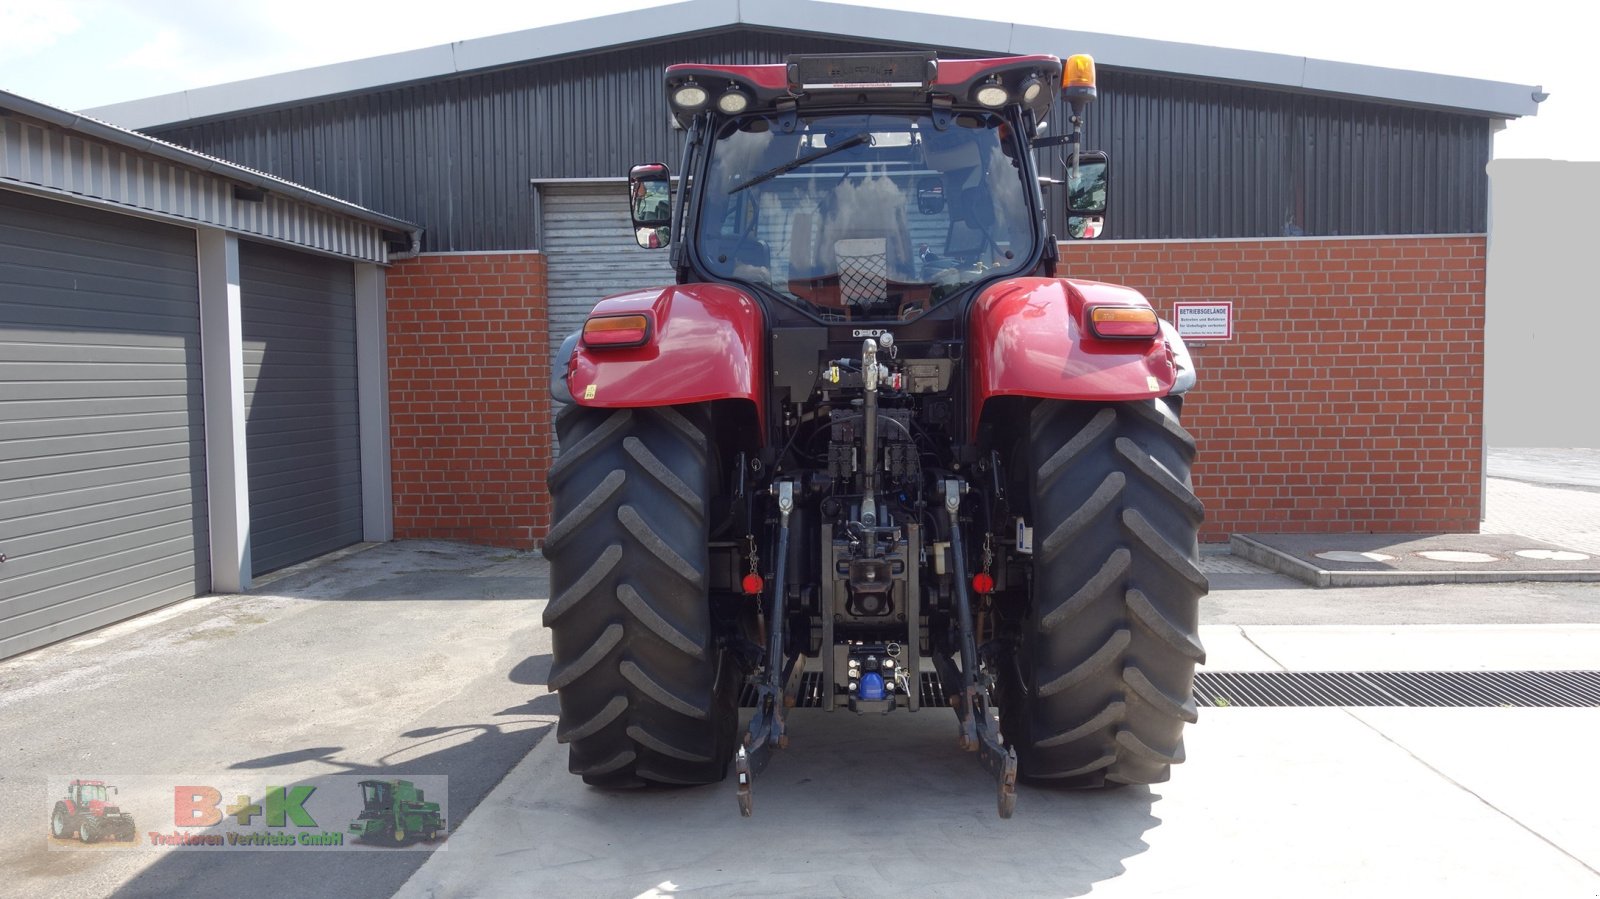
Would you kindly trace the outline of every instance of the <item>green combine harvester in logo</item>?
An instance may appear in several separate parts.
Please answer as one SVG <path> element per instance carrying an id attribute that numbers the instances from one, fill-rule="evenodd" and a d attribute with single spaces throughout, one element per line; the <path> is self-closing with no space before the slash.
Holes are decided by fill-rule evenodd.
<path id="1" fill-rule="evenodd" d="M 446 828 L 438 803 L 424 801 L 424 792 L 409 781 L 369 781 L 359 782 L 363 794 L 364 808 L 357 820 L 351 823 L 349 831 L 365 842 L 384 841 L 398 846 L 410 839 L 434 840 Z"/>

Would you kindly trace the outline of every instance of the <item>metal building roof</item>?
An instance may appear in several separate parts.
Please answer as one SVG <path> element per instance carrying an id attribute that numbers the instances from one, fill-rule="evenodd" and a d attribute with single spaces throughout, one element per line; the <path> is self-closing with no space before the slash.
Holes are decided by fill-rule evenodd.
<path id="1" fill-rule="evenodd" d="M 257 78 L 103 106 L 87 111 L 96 117 L 137 129 L 200 120 L 256 109 L 300 103 L 319 98 L 741 26 L 769 30 L 874 40 L 892 35 L 897 42 L 969 48 L 978 53 L 1090 53 L 1104 66 L 1477 113 L 1498 119 L 1534 115 L 1544 95 L 1539 87 L 1275 54 L 993 21 L 803 0 L 688 0 L 678 3 Z"/>
<path id="2" fill-rule="evenodd" d="M 413 234 L 421 230 L 417 224 L 372 210 L 270 174 L 168 142 L 84 113 L 76 113 L 0 89 L 0 115 L 8 111 L 35 119 L 83 136 L 177 164 L 191 170 L 217 175 L 226 179 L 294 199 L 368 223 L 392 230 Z"/>

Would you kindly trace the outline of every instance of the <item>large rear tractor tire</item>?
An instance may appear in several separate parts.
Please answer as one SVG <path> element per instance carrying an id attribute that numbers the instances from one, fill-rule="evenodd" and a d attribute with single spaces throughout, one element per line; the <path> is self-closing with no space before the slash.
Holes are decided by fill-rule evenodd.
<path id="1" fill-rule="evenodd" d="M 652 784 L 700 784 L 721 781 L 734 748 L 737 719 L 737 669 L 713 637 L 708 596 L 708 511 L 714 485 L 714 453 L 706 409 L 694 406 L 605 410 L 568 405 L 556 418 L 561 452 L 549 475 L 555 515 L 543 549 L 551 564 L 551 597 L 543 619 L 552 632 L 553 660 L 548 686 L 559 693 L 560 714 L 556 739 L 569 745 L 569 770 L 595 786 L 625 787 Z"/>
<path id="2" fill-rule="evenodd" d="M 71 838 L 73 828 L 73 822 L 64 802 L 58 801 L 53 810 L 51 820 L 51 828 L 52 836 L 59 839 Z"/>
<path id="3" fill-rule="evenodd" d="M 1071 787 L 1156 783 L 1168 780 L 1171 765 L 1184 760 L 1183 727 L 1198 717 L 1192 694 L 1195 667 L 1205 659 L 1198 635 L 1198 603 L 1209 587 L 1198 566 L 1198 532 L 1204 509 L 1192 491 L 1190 473 L 1196 445 L 1167 404 L 1159 400 L 1114 404 L 1041 402 L 1034 408 L 1024 449 L 1034 537 L 1033 593 L 1012 672 L 1002 691 L 1003 732 L 1018 752 L 1021 776 Z"/>

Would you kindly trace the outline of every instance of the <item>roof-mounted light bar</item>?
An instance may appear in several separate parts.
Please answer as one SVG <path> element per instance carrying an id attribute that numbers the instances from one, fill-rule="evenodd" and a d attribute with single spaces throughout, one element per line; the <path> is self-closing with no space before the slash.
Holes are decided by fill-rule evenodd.
<path id="1" fill-rule="evenodd" d="M 930 51 L 865 54 L 789 56 L 783 64 L 736 66 L 685 64 L 670 66 L 666 73 L 666 91 L 674 125 L 681 129 L 706 112 L 731 118 L 755 113 L 789 115 L 800 105 L 862 102 L 930 103 L 939 108 L 974 107 L 997 111 L 1017 104 L 1042 119 L 1057 96 L 1060 62 L 1057 57 L 1041 55 L 979 59 L 939 59 Z"/>

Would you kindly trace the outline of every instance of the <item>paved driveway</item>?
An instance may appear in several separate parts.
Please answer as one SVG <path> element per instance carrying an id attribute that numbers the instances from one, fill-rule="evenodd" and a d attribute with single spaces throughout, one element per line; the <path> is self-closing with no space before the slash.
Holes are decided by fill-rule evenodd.
<path id="1" fill-rule="evenodd" d="M 866 719 L 802 710 L 791 718 L 791 745 L 755 783 L 756 817 L 739 818 L 731 787 L 619 795 L 590 790 L 565 772 L 565 748 L 546 739 L 516 768 L 454 836 L 451 852 L 436 855 L 400 890 L 400 897 L 511 895 L 885 896 L 1215 896 L 1244 897 L 1323 896 L 1580 897 L 1600 894 L 1600 785 L 1584 755 L 1600 738 L 1600 710 L 1589 708 L 1235 708 L 1207 708 L 1187 736 L 1189 759 L 1165 785 L 1086 793 L 1022 786 L 1014 819 L 994 816 L 993 789 L 972 758 L 954 748 L 954 717 L 943 709 Z M 1206 626 L 1211 670 L 1264 671 L 1424 667 L 1451 670 L 1564 668 L 1600 660 L 1600 626 L 1433 625 Z"/>
<path id="2" fill-rule="evenodd" d="M 0 664 L 0 890 L 0 895 L 21 897 L 152 896 L 388 896 L 426 857 L 423 852 L 299 854 L 292 860 L 262 853 L 46 852 L 46 775 L 191 775 L 235 771 L 283 775 L 384 772 L 447 774 L 452 818 L 470 810 L 549 730 L 556 706 L 542 686 L 549 663 L 547 634 L 538 622 L 546 588 L 541 571 L 517 554 L 449 543 L 415 542 L 380 546 L 269 584 L 251 595 L 201 598 Z"/>
<path id="3" fill-rule="evenodd" d="M 972 759 L 955 750 L 953 718 L 941 709 L 874 719 L 796 712 L 792 743 L 756 783 L 756 818 L 739 819 L 730 786 L 613 795 L 588 789 L 565 771 L 565 749 L 549 737 L 557 706 L 547 690 L 548 640 L 537 620 L 547 592 L 542 563 L 530 556 L 438 542 L 382 545 L 270 584 L 253 595 L 200 599 L 0 665 L 0 896 L 403 896 L 815 895 L 1313 895 L 1590 896 L 1600 894 L 1600 782 L 1588 771 L 1587 748 L 1600 744 L 1600 709 L 1209 708 L 1188 736 L 1189 759 L 1169 784 L 1089 794 L 1023 787 L 1014 820 L 995 818 L 991 787 Z M 1516 585 L 1320 591 L 1238 564 L 1217 572 L 1202 611 L 1212 670 L 1600 667 L 1600 585 Z M 284 775 L 387 772 L 448 775 L 452 833 L 444 851 L 285 857 L 250 853 L 46 852 L 44 777 L 87 771 L 143 775 L 252 770 Z"/>

